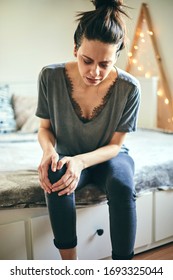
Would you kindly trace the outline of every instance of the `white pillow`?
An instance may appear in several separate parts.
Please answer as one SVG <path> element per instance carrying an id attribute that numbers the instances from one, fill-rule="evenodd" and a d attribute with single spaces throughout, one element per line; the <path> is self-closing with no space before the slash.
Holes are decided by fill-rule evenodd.
<path id="1" fill-rule="evenodd" d="M 33 116 L 35 116 L 35 114 L 37 103 L 37 96 L 31 95 L 25 95 L 13 94 L 12 97 L 12 101 L 17 127 L 18 130 L 22 128 L 25 123 Z"/>
<path id="2" fill-rule="evenodd" d="M 30 133 L 36 133 L 38 131 L 39 125 L 39 118 L 34 115 L 31 115 L 23 125 L 21 129 L 21 132 Z"/>

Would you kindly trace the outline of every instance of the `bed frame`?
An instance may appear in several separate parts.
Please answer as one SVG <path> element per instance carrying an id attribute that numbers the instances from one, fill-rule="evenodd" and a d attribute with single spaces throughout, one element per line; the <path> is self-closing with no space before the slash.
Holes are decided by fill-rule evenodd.
<path id="1" fill-rule="evenodd" d="M 48 215 L 47 208 L 45 207 L 40 207 L 36 208 L 10 209 L 0 210 L 0 240 L 1 246 L 0 255 L 0 259 L 13 260 L 45 260 L 43 259 L 51 260 L 60 259 L 59 254 L 52 241 L 53 238 Z M 173 241 L 173 221 L 172 217 L 173 209 L 173 190 L 159 191 L 149 192 L 142 195 L 137 198 L 137 213 L 138 221 L 137 234 L 135 246 L 135 254 L 145 251 L 150 249 Z M 109 233 L 108 214 L 108 210 L 106 202 L 105 203 L 90 205 L 83 207 L 77 207 L 77 219 L 78 241 L 78 253 L 79 259 L 89 260 L 94 259 L 102 259 L 109 258 L 111 254 L 111 249 Z M 87 220 L 87 223 L 82 222 Z"/>

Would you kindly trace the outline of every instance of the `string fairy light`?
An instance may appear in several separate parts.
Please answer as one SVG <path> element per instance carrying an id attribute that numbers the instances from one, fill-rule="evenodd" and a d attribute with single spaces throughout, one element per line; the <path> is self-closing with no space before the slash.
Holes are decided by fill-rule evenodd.
<path id="1" fill-rule="evenodd" d="M 148 29 L 147 33 L 151 36 L 153 36 L 154 32 L 153 34 L 153 31 L 149 31 Z"/>
<path id="2" fill-rule="evenodd" d="M 132 62 L 135 64 L 137 64 L 137 59 L 133 59 Z"/>
<path id="3" fill-rule="evenodd" d="M 145 74 L 145 78 L 150 78 L 151 77 L 151 73 L 150 72 L 146 72 Z"/>
<path id="4" fill-rule="evenodd" d="M 138 71 L 142 71 L 143 67 L 141 66 L 136 67 L 138 68 Z"/>
<path id="5" fill-rule="evenodd" d="M 130 57 L 134 56 L 133 55 L 132 52 L 129 52 L 128 55 Z"/>
<path id="6" fill-rule="evenodd" d="M 164 101 L 167 106 L 169 103 L 169 101 L 166 97 Z"/>
<path id="7" fill-rule="evenodd" d="M 172 96 L 170 92 L 164 72 L 161 64 L 162 60 L 157 47 L 154 30 L 152 26 L 147 4 L 143 3 L 142 5 L 140 14 L 135 34 L 133 42 L 131 49 L 128 53 L 128 60 L 127 71 L 131 72 L 135 75 L 145 77 L 146 79 L 157 76 L 159 81 L 157 91 L 158 103 L 159 101 L 158 110 L 158 127 L 173 131 L 173 107 Z M 151 52 L 146 51 L 150 43 L 153 47 L 152 49 L 154 54 L 152 59 Z M 168 106 L 167 109 L 163 113 L 164 107 L 165 109 L 164 105 Z M 154 65 L 157 65 L 156 69 Z"/>
<path id="8" fill-rule="evenodd" d="M 163 91 L 160 89 L 158 89 L 157 94 L 159 97 L 163 97 Z"/>

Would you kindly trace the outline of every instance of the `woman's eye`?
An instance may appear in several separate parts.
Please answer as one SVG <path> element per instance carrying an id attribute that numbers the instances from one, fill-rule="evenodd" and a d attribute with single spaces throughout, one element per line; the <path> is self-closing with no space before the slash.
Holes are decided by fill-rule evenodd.
<path id="1" fill-rule="evenodd" d="M 109 66 L 107 64 L 101 64 L 100 67 L 105 69 Z"/>
<path id="2" fill-rule="evenodd" d="M 104 63 L 100 63 L 99 66 L 101 68 L 106 69 L 108 66 L 107 62 L 106 64 Z M 83 62 L 87 65 L 93 64 L 92 63 L 92 61 L 83 59 Z"/>
<path id="3" fill-rule="evenodd" d="M 91 61 L 85 60 L 83 60 L 85 64 L 91 64 Z"/>

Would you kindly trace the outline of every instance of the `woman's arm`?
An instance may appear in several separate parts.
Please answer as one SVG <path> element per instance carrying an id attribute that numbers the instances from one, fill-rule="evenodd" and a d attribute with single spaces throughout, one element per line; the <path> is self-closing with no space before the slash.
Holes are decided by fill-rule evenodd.
<path id="1" fill-rule="evenodd" d="M 48 169 L 51 164 L 52 171 L 56 171 L 57 165 L 57 164 L 59 157 L 55 149 L 55 138 L 51 130 L 51 127 L 50 120 L 46 119 L 40 119 L 40 125 L 38 133 L 38 140 L 43 151 L 43 156 L 41 160 L 40 164 L 38 168 L 40 184 L 45 191 L 49 193 L 51 192 L 52 186 L 48 178 Z"/>
<path id="2" fill-rule="evenodd" d="M 94 151 L 76 156 L 78 158 L 83 162 L 83 167 L 86 168 L 90 167 L 90 166 L 104 162 L 116 156 L 119 152 L 124 141 L 126 134 L 125 132 L 115 132 L 109 144 Z"/>
<path id="3" fill-rule="evenodd" d="M 55 138 L 51 130 L 50 120 L 46 119 L 40 119 L 40 126 L 38 132 L 38 140 L 42 148 L 43 152 L 50 151 L 54 149 L 55 143 Z"/>

